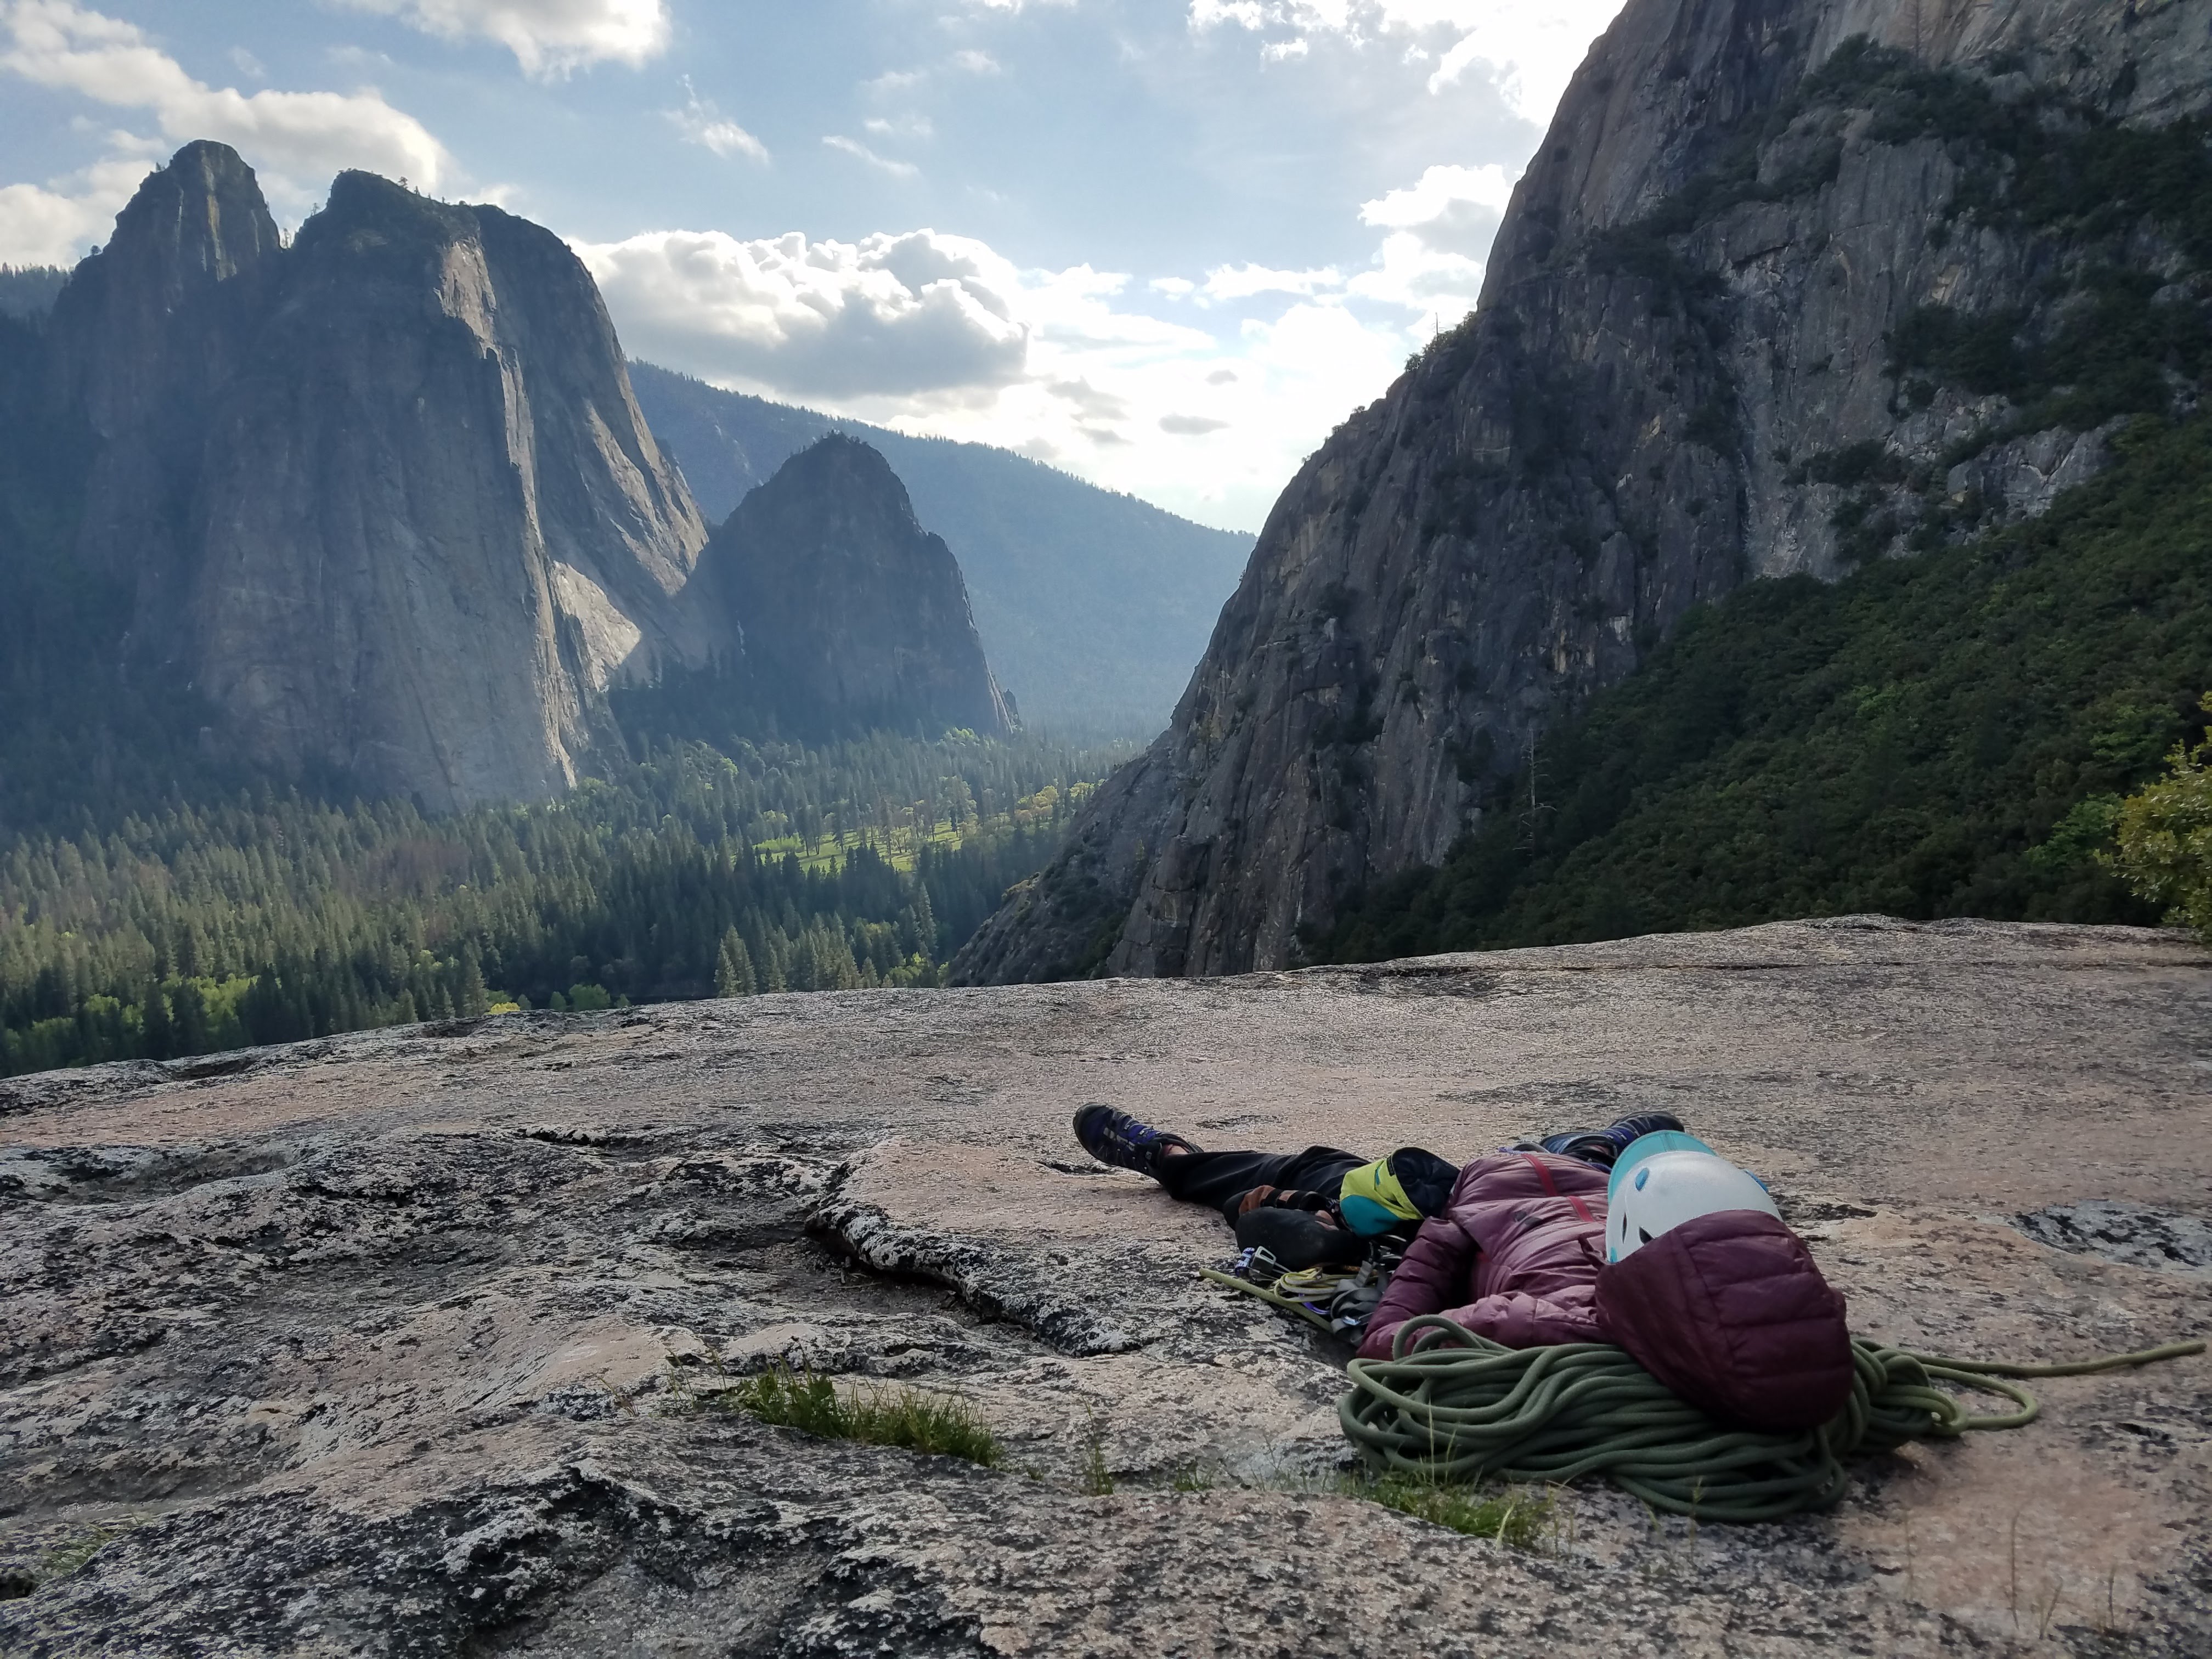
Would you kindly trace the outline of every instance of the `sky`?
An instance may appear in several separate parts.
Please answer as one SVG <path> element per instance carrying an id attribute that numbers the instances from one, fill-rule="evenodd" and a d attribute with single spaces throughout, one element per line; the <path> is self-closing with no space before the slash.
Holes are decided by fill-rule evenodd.
<path id="1" fill-rule="evenodd" d="M 1002 445 L 1211 525 L 1254 531 L 1304 457 L 1349 413 L 1382 393 L 1419 344 L 1472 308 L 1498 216 L 1568 78 L 1621 0 L 0 0 L 0 264 L 69 264 L 100 242 L 144 173 L 196 137 L 229 142 L 255 167 L 280 222 L 295 228 L 345 167 L 375 170 L 446 199 L 495 203 L 559 232 L 595 273 L 628 352 L 726 386 L 906 429 Z"/>

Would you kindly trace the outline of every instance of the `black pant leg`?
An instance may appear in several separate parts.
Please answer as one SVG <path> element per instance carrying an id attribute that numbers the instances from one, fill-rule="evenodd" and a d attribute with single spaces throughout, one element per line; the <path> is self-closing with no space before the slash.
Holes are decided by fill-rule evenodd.
<path id="1" fill-rule="evenodd" d="M 1162 1156 L 1154 1165 L 1154 1176 L 1172 1198 L 1219 1209 L 1226 1201 L 1258 1185 L 1280 1185 L 1282 1175 L 1296 1160 L 1290 1156 L 1250 1152 L 1198 1152 Z"/>
<path id="2" fill-rule="evenodd" d="M 1292 1155 L 1240 1152 L 1203 1152 L 1164 1156 L 1155 1164 L 1155 1176 L 1173 1198 L 1218 1208 L 1254 1187 L 1262 1185 L 1321 1192 L 1326 1197 L 1334 1198 L 1345 1171 L 1369 1161 L 1335 1148 L 1316 1146 Z"/>
<path id="3" fill-rule="evenodd" d="M 1286 1161 L 1286 1165 L 1273 1183 L 1293 1189 L 1314 1191 L 1333 1200 L 1336 1196 L 1345 1173 L 1372 1160 L 1329 1146 L 1316 1146 L 1308 1147 Z"/>

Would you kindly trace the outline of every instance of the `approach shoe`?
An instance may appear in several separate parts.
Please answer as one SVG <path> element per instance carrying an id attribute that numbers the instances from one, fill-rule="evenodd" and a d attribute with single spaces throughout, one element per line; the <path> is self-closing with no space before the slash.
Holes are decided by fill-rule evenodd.
<path id="1" fill-rule="evenodd" d="M 1073 1119 L 1074 1133 L 1084 1148 L 1102 1163 L 1148 1175 L 1154 1174 L 1158 1159 L 1164 1149 L 1172 1145 L 1194 1152 L 1200 1150 L 1185 1138 L 1154 1128 L 1127 1114 L 1098 1103 L 1090 1103 L 1079 1109 Z"/>

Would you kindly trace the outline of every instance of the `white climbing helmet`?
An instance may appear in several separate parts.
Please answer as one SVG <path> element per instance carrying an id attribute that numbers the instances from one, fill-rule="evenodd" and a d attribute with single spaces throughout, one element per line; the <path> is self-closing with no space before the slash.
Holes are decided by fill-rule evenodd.
<path id="1" fill-rule="evenodd" d="M 1615 1263 L 1679 1224 L 1698 1217 L 1725 1211 L 1752 1210 L 1779 1217 L 1779 1210 L 1763 1183 L 1694 1137 L 1670 1130 L 1642 1136 L 1622 1152 L 1612 1172 L 1607 1195 L 1607 1260 Z"/>

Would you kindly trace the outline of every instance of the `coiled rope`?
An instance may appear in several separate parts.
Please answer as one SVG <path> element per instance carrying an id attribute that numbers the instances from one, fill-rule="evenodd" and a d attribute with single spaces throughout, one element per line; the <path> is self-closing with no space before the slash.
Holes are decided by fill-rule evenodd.
<path id="1" fill-rule="evenodd" d="M 2204 1352 L 2204 1341 L 2189 1341 L 2067 1364 L 2024 1364 L 1923 1355 L 1854 1336 L 1854 1382 L 1849 1403 L 1832 1422 L 1797 1435 L 1731 1429 L 1682 1401 L 1614 1345 L 1575 1344 L 1516 1350 L 1490 1341 L 1439 1316 L 1410 1319 L 1395 1333 L 1390 1359 L 1351 1361 L 1352 1388 L 1338 1402 L 1343 1431 L 1378 1469 L 1449 1484 L 1494 1477 L 1513 1482 L 1563 1482 L 1600 1473 L 1656 1510 L 1715 1522 L 1760 1522 L 1833 1504 L 1848 1486 L 1847 1456 L 1890 1450 L 1910 1440 L 2019 1427 L 2034 1420 L 2040 1407 L 2028 1389 L 2001 1379 L 2087 1375 Z M 2018 1409 L 1995 1416 L 1973 1416 L 1939 1382 L 2009 1398 Z"/>

